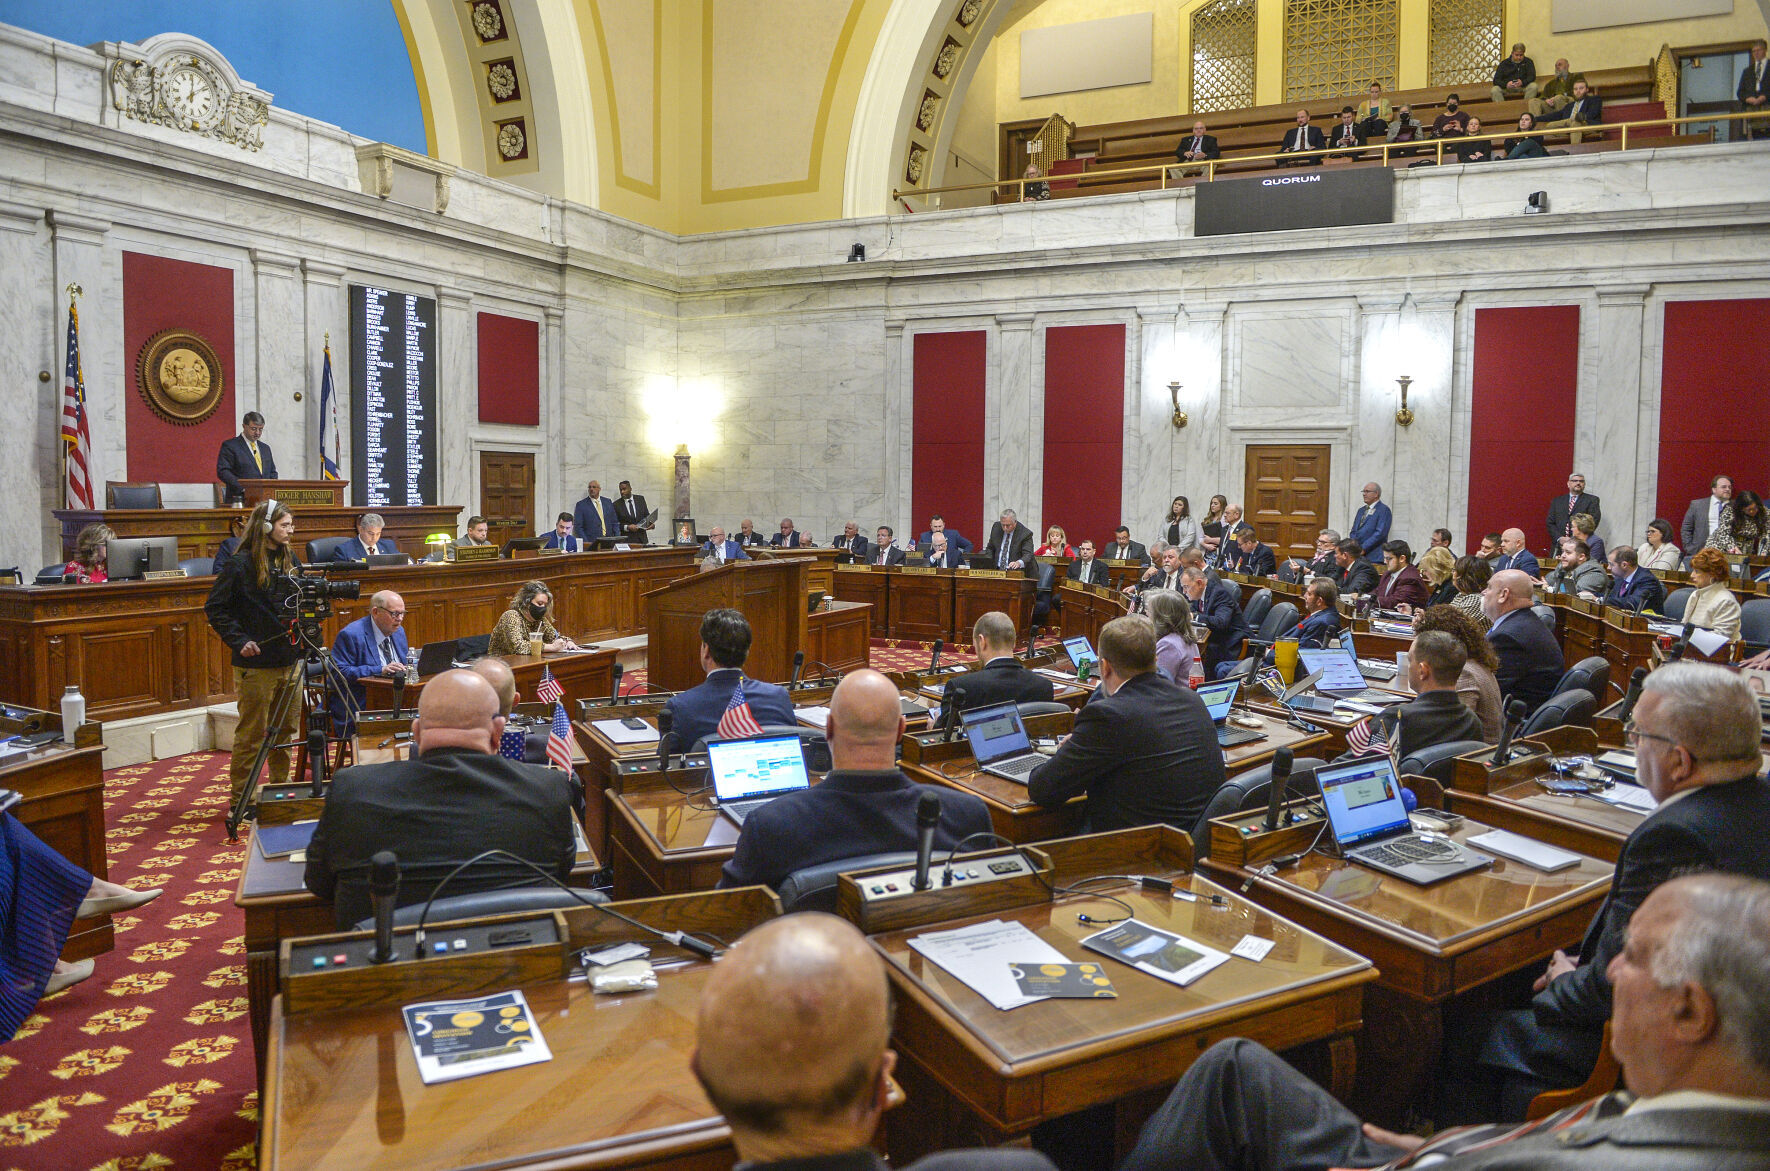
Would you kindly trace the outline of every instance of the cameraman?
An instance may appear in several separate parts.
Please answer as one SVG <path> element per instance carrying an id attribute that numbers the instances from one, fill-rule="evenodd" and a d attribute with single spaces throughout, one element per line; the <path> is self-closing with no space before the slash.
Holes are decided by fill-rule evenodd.
<path id="1" fill-rule="evenodd" d="M 289 577 L 295 565 L 290 545 L 295 523 L 289 508 L 269 498 L 255 507 L 246 523 L 246 533 L 235 555 L 216 566 L 217 576 L 205 607 L 207 621 L 232 652 L 233 676 L 239 712 L 230 767 L 232 801 L 237 803 L 248 782 L 248 775 L 276 706 L 280 684 L 299 688 L 301 657 L 289 636 L 296 587 Z M 302 707 L 298 693 L 287 703 L 282 723 L 274 732 L 277 743 L 292 741 L 298 733 Z M 286 783 L 290 778 L 290 754 L 280 747 L 269 756 L 269 783 Z"/>

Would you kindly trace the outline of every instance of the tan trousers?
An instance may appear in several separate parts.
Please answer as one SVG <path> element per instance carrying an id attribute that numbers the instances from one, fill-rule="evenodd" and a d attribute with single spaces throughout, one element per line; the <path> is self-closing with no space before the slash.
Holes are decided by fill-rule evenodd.
<path id="1" fill-rule="evenodd" d="M 248 782 L 248 776 L 276 705 L 279 684 L 288 681 L 292 688 L 298 688 L 302 665 L 298 663 L 287 667 L 267 668 L 234 668 L 233 675 L 239 713 L 230 765 L 231 801 L 237 802 Z M 278 743 L 293 741 L 298 734 L 302 712 L 301 698 L 297 690 L 288 704 L 282 728 L 277 731 Z M 288 749 L 273 749 L 268 758 L 268 783 L 288 783 L 291 771 L 291 758 Z"/>

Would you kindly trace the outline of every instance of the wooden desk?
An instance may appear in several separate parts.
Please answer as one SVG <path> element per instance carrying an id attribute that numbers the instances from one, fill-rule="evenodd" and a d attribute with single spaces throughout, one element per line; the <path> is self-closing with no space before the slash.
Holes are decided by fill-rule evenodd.
<path id="1" fill-rule="evenodd" d="M 1064 638 L 1085 637 L 1097 647 L 1100 630 L 1106 622 L 1129 613 L 1129 602 L 1113 587 L 1089 587 L 1076 582 L 1066 581 L 1061 583 L 1056 595 L 1061 603 L 1062 631 Z"/>
<path id="2" fill-rule="evenodd" d="M 594 700 L 608 697 L 613 687 L 612 667 L 618 654 L 614 648 L 596 648 L 579 652 L 548 652 L 537 658 L 524 654 L 498 656 L 512 667 L 518 692 L 524 701 L 535 701 L 537 688 L 544 670 L 549 671 L 564 689 L 566 701 Z M 392 708 L 393 686 L 391 677 L 374 675 L 363 678 L 367 710 L 385 710 Z M 415 708 L 427 678 L 405 686 L 403 700 L 405 707 Z"/>
<path id="3" fill-rule="evenodd" d="M 985 612 L 998 611 L 1005 612 L 1013 622 L 1016 630 L 1024 632 L 1030 624 L 1036 581 L 1020 571 L 958 571 L 952 578 L 954 587 L 953 628 L 948 641 L 969 644 L 975 623 Z"/>
<path id="4" fill-rule="evenodd" d="M 927 641 L 938 639 L 953 641 L 954 581 L 957 570 L 901 570 L 887 578 L 892 595 L 890 607 L 892 637 Z"/>
<path id="5" fill-rule="evenodd" d="M 834 673 L 841 673 L 868 666 L 869 662 L 872 615 L 870 603 L 834 600 L 827 609 L 821 608 L 808 616 L 806 640 L 804 646 L 807 674 L 815 674 L 814 663 Z"/>
<path id="6" fill-rule="evenodd" d="M 1446 1003 L 1495 979 L 1544 961 L 1555 949 L 1575 946 L 1610 886 L 1612 865 L 1589 857 L 1570 869 L 1550 875 L 1500 858 L 1491 867 L 1423 888 L 1341 859 L 1310 852 L 1295 867 L 1266 876 L 1214 856 L 1200 861 L 1201 869 L 1237 889 L 1252 880 L 1251 897 L 1261 905 L 1372 959 L 1382 974 L 1371 992 L 1355 1110 L 1380 1125 L 1399 1126 L 1413 1104 L 1422 1101 L 1441 1044 Z M 1459 842 L 1490 827 L 1468 819 L 1453 836 Z"/>
<path id="7" fill-rule="evenodd" d="M 1614 864 L 1627 837 L 1645 820 L 1646 815 L 1584 795 L 1565 796 L 1549 793 L 1536 783 L 1534 776 L 1553 776 L 1553 770 L 1545 765 L 1530 779 L 1520 780 L 1483 795 L 1448 788 L 1445 792 L 1445 810 Z"/>
<path id="8" fill-rule="evenodd" d="M 79 532 L 90 523 L 106 523 L 121 537 L 177 536 L 179 558 L 213 557 L 220 544 L 230 536 L 233 519 L 246 517 L 248 510 L 229 508 L 168 508 L 160 509 L 53 510 L 61 528 L 63 558 L 71 558 Z M 424 537 L 439 532 L 456 533 L 461 506 L 436 506 L 365 508 L 293 505 L 296 526 L 295 547 L 303 557 L 305 542 L 324 536 L 348 537 L 354 535 L 357 516 L 375 510 L 387 522 L 383 536 L 396 542 L 401 551 L 418 559 L 430 553 Z"/>
<path id="9" fill-rule="evenodd" d="M 900 1054 L 899 1075 L 911 1103 L 941 1102 L 939 1113 L 916 1110 L 918 1130 L 889 1119 L 892 1158 L 900 1165 L 932 1148 L 1002 1142 L 1027 1133 L 1039 1123 L 1144 1091 L 1165 1096 L 1180 1073 L 1210 1044 L 1225 1037 L 1248 1036 L 1280 1049 L 1318 1042 L 1336 1042 L 1341 1063 L 1350 1062 L 1349 1038 L 1361 1025 L 1364 986 L 1377 977 L 1368 960 L 1325 938 L 1266 912 L 1204 876 L 1184 874 L 1192 856 L 1184 835 L 1163 826 L 1041 844 L 1050 855 L 1059 886 L 1097 875 L 1134 871 L 1172 877 L 1185 889 L 1226 898 L 1226 906 L 1184 901 L 1120 884 L 1098 884 L 1085 896 L 1060 896 L 1054 901 L 952 919 L 873 936 L 873 945 L 887 961 L 897 1000 L 894 1046 Z M 995 918 L 1018 921 L 1074 962 L 1102 961 L 1119 996 L 1100 1000 L 1053 999 L 1002 1012 L 907 946 L 915 935 Z M 1094 896 L 1103 891 L 1128 901 L 1139 920 L 1227 951 L 1246 933 L 1274 940 L 1276 946 L 1259 965 L 1233 958 L 1184 989 L 1083 949 L 1078 941 L 1102 928 L 1077 922 L 1075 910 L 1121 912 Z"/>
<path id="10" fill-rule="evenodd" d="M 726 1171 L 736 1160 L 726 1125 L 705 1097 L 690 1067 L 698 1003 L 711 963 L 686 957 L 594 910 L 565 911 L 572 948 L 636 939 L 653 947 L 658 989 L 617 996 L 594 996 L 582 981 L 555 980 L 522 988 L 553 1058 L 545 1063 L 429 1086 L 422 1084 L 397 1006 L 286 1016 L 279 996 L 269 1025 L 259 1165 L 269 1171 L 338 1166 L 360 1171 L 449 1171 L 468 1168 L 596 1168 L 600 1171 L 666 1167 L 694 1171 Z M 779 903 L 763 887 L 615 906 L 642 922 L 666 928 L 708 931 L 733 941 L 756 923 L 779 914 Z"/>
<path id="11" fill-rule="evenodd" d="M 838 601 L 870 605 L 870 632 L 873 637 L 884 638 L 891 637 L 892 623 L 889 603 L 894 591 L 889 587 L 898 567 L 860 565 L 839 565 L 834 567 L 832 593 Z"/>
<path id="12" fill-rule="evenodd" d="M 58 743 L 46 747 L 25 760 L 0 767 L 0 789 L 18 790 L 23 800 L 10 813 L 54 851 L 99 879 L 108 879 L 102 757 L 104 749 L 97 725 L 86 725 L 91 734 L 76 738 L 85 742 L 75 746 Z M 60 958 L 74 962 L 113 950 L 114 931 L 110 914 L 74 921 Z M 46 727 L 60 727 L 60 716 L 44 713 Z"/>
<path id="13" fill-rule="evenodd" d="M 608 808 L 609 860 L 613 873 L 613 896 L 618 899 L 711 890 L 719 880 L 721 867 L 731 855 L 740 830 L 736 823 L 710 806 L 710 788 L 691 800 L 654 773 L 643 779 L 629 777 L 623 791 L 604 790 Z"/>
<path id="14" fill-rule="evenodd" d="M 973 626 L 982 613 L 997 610 L 1007 613 L 1020 631 L 1030 624 L 1036 582 L 1018 571 L 924 570 L 862 565 L 836 568 L 833 595 L 840 601 L 873 605 L 871 630 L 874 636 L 931 641 L 936 638 L 968 645 Z"/>

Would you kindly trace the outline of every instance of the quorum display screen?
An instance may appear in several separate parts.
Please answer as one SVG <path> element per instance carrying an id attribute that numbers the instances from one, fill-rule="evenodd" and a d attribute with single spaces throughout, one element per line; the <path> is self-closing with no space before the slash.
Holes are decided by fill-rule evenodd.
<path id="1" fill-rule="evenodd" d="M 351 360 L 352 498 L 357 507 L 414 506 L 436 503 L 436 301 L 432 298 L 366 286 L 350 286 Z"/>

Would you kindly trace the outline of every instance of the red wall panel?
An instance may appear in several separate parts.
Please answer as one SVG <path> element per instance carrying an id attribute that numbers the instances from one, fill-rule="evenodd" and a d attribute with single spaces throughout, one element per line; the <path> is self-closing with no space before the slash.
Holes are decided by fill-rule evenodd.
<path id="1" fill-rule="evenodd" d="M 137 253 L 123 252 L 125 373 L 126 479 L 175 483 L 197 483 L 213 480 L 219 444 L 237 432 L 233 270 Z M 205 421 L 188 427 L 167 422 L 154 413 L 136 388 L 135 364 L 144 345 L 159 331 L 175 328 L 195 332 L 213 347 L 221 366 L 224 389 L 218 409 Z M 300 476 L 302 454 L 274 433 L 264 436 L 279 461 L 278 473 L 286 477 Z M 102 506 L 102 484 L 94 483 L 95 500 Z M 286 328 L 288 324 L 265 322 L 263 328 Z"/>
<path id="2" fill-rule="evenodd" d="M 483 312 L 478 315 L 478 418 L 480 422 L 536 426 L 539 420 L 539 329 L 536 321 Z"/>
<path id="3" fill-rule="evenodd" d="M 1573 469 L 1580 313 L 1578 305 L 1477 309 L 1473 358 L 1467 547 L 1474 549 L 1483 534 L 1516 526 L 1525 532 L 1529 549 L 1541 555 L 1549 542 L 1544 526 L 1550 498 L 1565 491 L 1566 478 Z M 1594 490 L 1604 492 L 1600 469 L 1584 469 Z M 1396 534 L 1420 547 L 1426 543 L 1423 534 Z"/>
<path id="4" fill-rule="evenodd" d="M 1770 299 L 1667 302 L 1665 311 L 1656 514 L 1669 520 L 1676 535 L 1690 500 L 1707 495 L 1711 477 L 1724 473 L 1734 478 L 1736 490 L 1749 488 L 1762 494 L 1770 484 L 1770 348 Z"/>
<path id="5" fill-rule="evenodd" d="M 1047 328 L 1046 339 L 1043 496 L 1039 518 L 1023 518 L 1036 529 L 1039 544 L 1050 525 L 1062 525 L 1072 544 L 1086 538 L 1102 545 L 1121 521 L 1122 465 L 1124 419 L 1125 328 L 1123 324 Z"/>
<path id="6" fill-rule="evenodd" d="M 916 334 L 913 347 L 913 398 L 911 510 L 913 525 L 910 539 L 923 530 L 932 514 L 941 513 L 947 526 L 966 536 L 980 549 L 988 531 L 983 522 L 983 462 L 985 435 L 985 385 L 987 334 L 982 330 Z"/>

